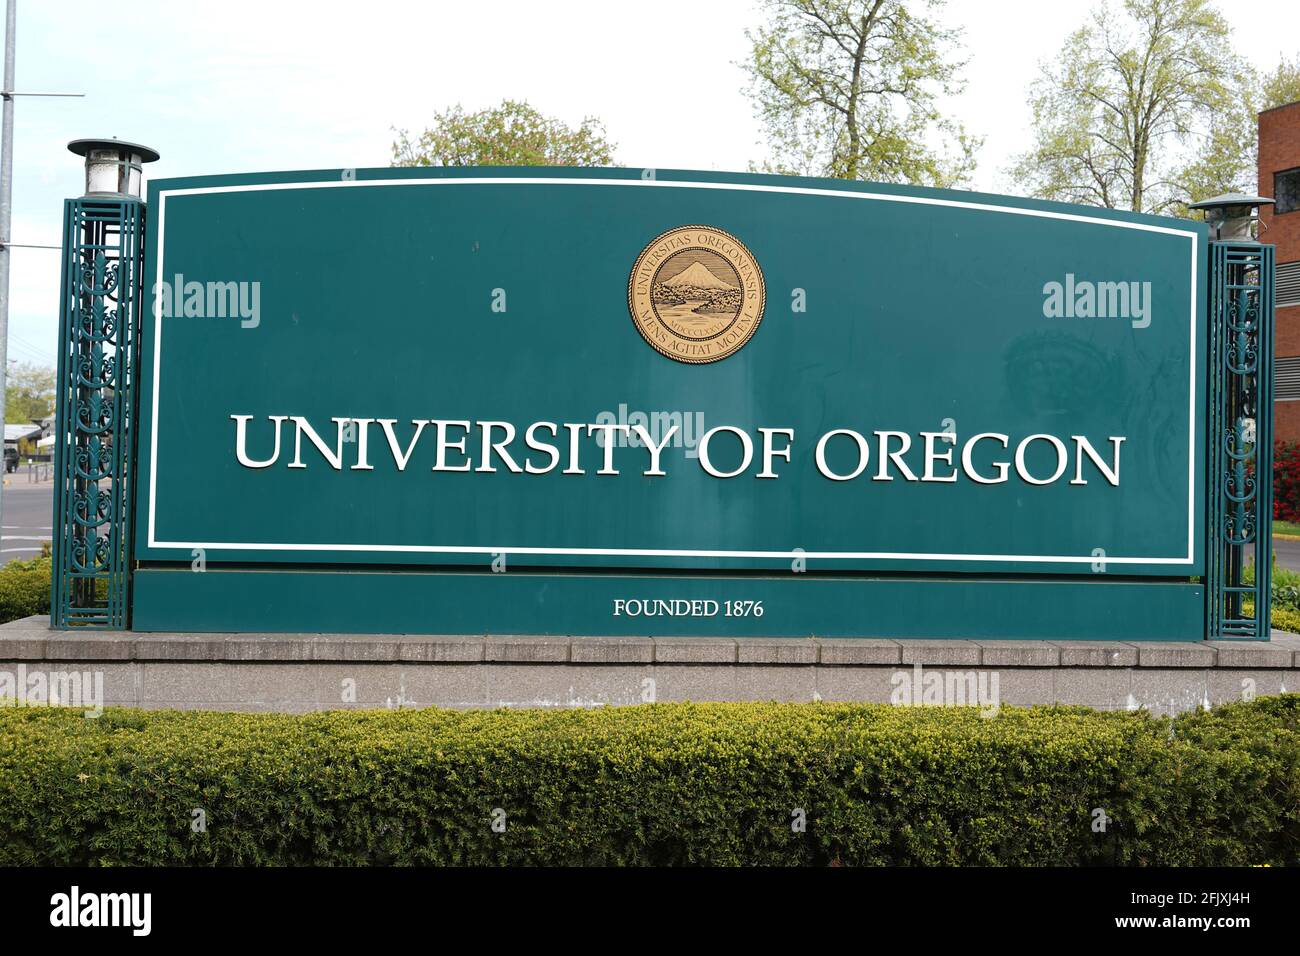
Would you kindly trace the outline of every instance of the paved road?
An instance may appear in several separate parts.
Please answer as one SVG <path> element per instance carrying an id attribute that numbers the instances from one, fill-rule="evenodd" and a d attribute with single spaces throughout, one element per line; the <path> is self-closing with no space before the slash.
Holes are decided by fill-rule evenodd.
<path id="1" fill-rule="evenodd" d="M 53 482 L 29 483 L 25 470 L 21 470 L 8 476 L 3 492 L 3 530 L 0 536 L 0 564 L 16 559 L 28 559 L 38 554 L 43 543 L 51 539 Z"/>
<path id="2" fill-rule="evenodd" d="M 1273 547 L 1278 565 L 1294 570 L 1300 571 L 1300 540 L 1294 540 L 1275 537 L 1273 541 Z"/>

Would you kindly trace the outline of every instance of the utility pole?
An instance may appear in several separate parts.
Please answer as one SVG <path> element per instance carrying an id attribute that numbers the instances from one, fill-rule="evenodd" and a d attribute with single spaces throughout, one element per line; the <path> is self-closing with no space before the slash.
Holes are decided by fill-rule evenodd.
<path id="1" fill-rule="evenodd" d="M 6 414 L 5 403 L 8 373 L 7 366 L 10 269 L 10 251 L 16 244 L 11 242 L 13 137 L 14 125 L 14 97 L 20 95 L 63 97 L 78 97 L 84 94 L 50 93 L 19 93 L 15 91 L 15 52 L 16 0 L 6 0 L 4 65 L 3 63 L 2 117 L 0 121 L 0 248 L 0 425 L 5 422 Z M 0 478 L 0 539 L 3 539 L 3 480 Z M 17 244 L 28 248 L 61 248 L 57 246 Z"/>
<path id="2" fill-rule="evenodd" d="M 14 101 L 16 0 L 6 0 L 5 47 L 3 73 L 3 111 L 0 123 L 0 246 L 0 426 L 6 422 L 7 359 L 10 274 L 10 254 L 12 198 L 12 173 L 14 114 Z M 0 479 L 0 539 L 3 539 L 3 479 Z"/>

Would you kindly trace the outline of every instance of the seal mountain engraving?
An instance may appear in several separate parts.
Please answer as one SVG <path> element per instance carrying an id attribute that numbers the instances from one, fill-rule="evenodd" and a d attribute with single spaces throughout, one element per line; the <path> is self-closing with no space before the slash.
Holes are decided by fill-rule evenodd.
<path id="1" fill-rule="evenodd" d="M 671 359 L 692 364 L 716 362 L 736 352 L 752 337 L 762 318 L 766 291 L 761 270 L 746 246 L 733 235 L 711 226 L 687 225 L 670 230 L 656 237 L 642 250 L 631 271 L 628 294 L 629 310 L 639 332 L 653 348 Z"/>

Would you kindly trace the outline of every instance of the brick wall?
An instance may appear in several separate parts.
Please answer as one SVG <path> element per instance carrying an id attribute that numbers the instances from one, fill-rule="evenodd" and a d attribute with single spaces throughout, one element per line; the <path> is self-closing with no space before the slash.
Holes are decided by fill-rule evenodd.
<path id="1" fill-rule="evenodd" d="M 1259 115 L 1259 196 L 1273 197 L 1274 172 L 1300 167 L 1300 101 Z M 1262 230 L 1261 239 L 1277 246 L 1277 261 L 1282 262 L 1300 260 L 1300 211 L 1279 215 L 1273 214 L 1272 207 L 1266 206 L 1261 209 L 1261 223 L 1267 228 Z"/>
<path id="2" fill-rule="evenodd" d="M 1300 167 L 1300 101 L 1259 114 L 1259 162 L 1258 183 L 1259 195 L 1269 197 L 1274 196 L 1274 172 Z M 1268 205 L 1260 209 L 1261 240 L 1276 245 L 1276 261 L 1280 263 L 1300 260 L 1300 210 L 1277 216 Z M 1300 357 L 1300 306 L 1277 309 L 1275 354 L 1279 357 Z M 1275 434 L 1278 439 L 1300 442 L 1300 400 L 1275 403 Z"/>
<path id="3" fill-rule="evenodd" d="M 1284 401 L 1275 403 L 1275 438 L 1290 442 L 1300 442 L 1300 401 Z"/>

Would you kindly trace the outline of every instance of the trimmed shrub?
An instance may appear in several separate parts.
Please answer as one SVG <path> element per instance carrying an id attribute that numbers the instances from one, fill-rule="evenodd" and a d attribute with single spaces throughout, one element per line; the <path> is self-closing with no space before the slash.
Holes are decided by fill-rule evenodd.
<path id="1" fill-rule="evenodd" d="M 1278 622 L 1282 620 L 1294 621 L 1300 613 L 1300 573 L 1278 564 L 1274 554 L 1272 566 L 1270 600 L 1275 626 L 1286 630 L 1292 629 Z M 1251 585 L 1255 583 L 1255 568 L 1253 564 L 1247 564 L 1242 575 L 1243 584 Z M 1244 603 L 1243 611 L 1248 615 L 1254 615 L 1254 602 L 1248 599 Z"/>
<path id="2" fill-rule="evenodd" d="M 29 560 L 13 560 L 0 567 L 0 624 L 37 614 L 48 614 L 50 610 L 51 584 L 51 561 L 47 546 L 42 556 Z"/>
<path id="3" fill-rule="evenodd" d="M 1300 633 L 1300 612 L 1289 608 L 1275 606 L 1271 613 L 1271 624 L 1274 629 L 1295 633 Z M 1246 613 L 1253 613 L 1253 609 L 1248 608 Z"/>
<path id="4" fill-rule="evenodd" d="M 1073 708 L 1004 708 L 992 719 L 968 709 L 812 704 L 669 704 L 595 710 L 334 712 L 300 715 L 109 710 L 96 719 L 51 708 L 0 708 L 0 865 L 345 864 L 666 864 L 867 865 L 1282 864 L 1300 861 L 1300 696 L 1288 694 L 1176 719 Z M 205 813 L 206 832 L 192 832 L 193 813 Z M 1104 833 L 1092 830 L 1098 810 L 1110 819 Z M 490 826 L 497 808 L 504 812 L 504 833 Z"/>

